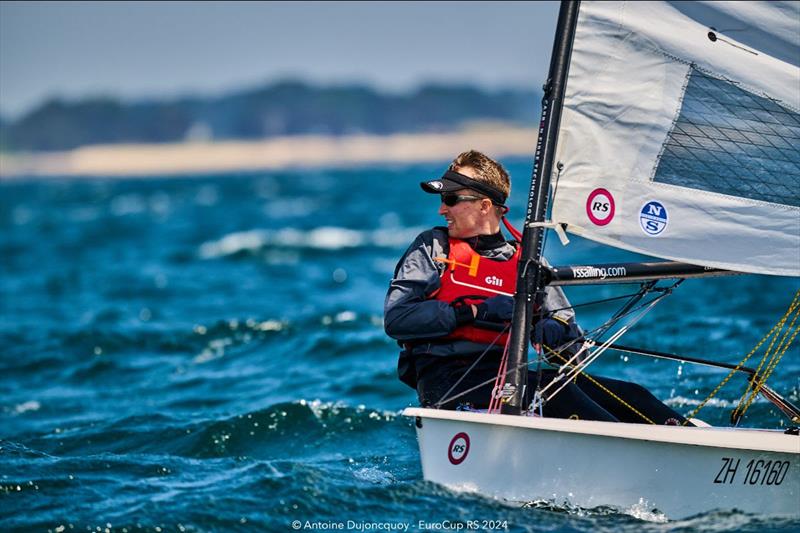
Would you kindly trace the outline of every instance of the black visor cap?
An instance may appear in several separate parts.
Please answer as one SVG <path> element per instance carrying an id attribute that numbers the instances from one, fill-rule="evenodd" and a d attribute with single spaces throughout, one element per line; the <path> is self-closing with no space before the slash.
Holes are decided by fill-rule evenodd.
<path id="1" fill-rule="evenodd" d="M 477 181 L 465 175 L 449 170 L 439 179 L 420 183 L 421 188 L 427 193 L 436 194 L 440 194 L 457 191 L 466 188 L 481 193 L 490 199 L 492 203 L 498 206 L 504 206 L 507 197 L 500 191 L 493 187 L 485 183 Z"/>

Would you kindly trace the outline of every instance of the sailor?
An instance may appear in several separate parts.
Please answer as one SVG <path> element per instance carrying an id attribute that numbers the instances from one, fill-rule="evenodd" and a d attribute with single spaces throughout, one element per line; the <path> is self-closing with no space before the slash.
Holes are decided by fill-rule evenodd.
<path id="1" fill-rule="evenodd" d="M 420 403 L 424 406 L 448 409 L 485 409 L 489 403 L 495 377 L 500 366 L 512 314 L 521 236 L 505 219 L 506 204 L 510 191 L 510 177 L 501 165 L 484 154 L 473 150 L 458 155 L 441 178 L 420 183 L 425 192 L 440 195 L 439 214 L 445 218 L 447 226 L 433 228 L 418 235 L 398 263 L 385 300 L 384 323 L 386 333 L 403 347 L 397 367 L 400 380 L 416 389 Z M 544 416 L 612 421 L 645 422 L 643 418 L 630 411 L 608 393 L 633 403 L 657 423 L 682 421 L 681 417 L 638 385 L 617 380 L 580 377 L 580 386 L 572 382 L 544 406 Z M 544 317 L 533 326 L 532 342 L 552 347 L 563 346 L 581 335 L 569 302 L 560 287 L 546 287 L 541 311 L 533 314 Z M 515 239 L 507 241 L 499 228 L 502 221 Z M 555 375 L 554 370 L 546 370 L 537 377 L 546 382 Z M 529 372 L 529 387 L 536 387 L 537 372 Z"/>

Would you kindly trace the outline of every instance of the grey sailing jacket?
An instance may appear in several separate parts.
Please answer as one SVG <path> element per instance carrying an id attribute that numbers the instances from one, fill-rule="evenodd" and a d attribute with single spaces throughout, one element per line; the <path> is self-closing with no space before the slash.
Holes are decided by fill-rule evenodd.
<path id="1" fill-rule="evenodd" d="M 487 346 L 459 339 L 451 342 L 413 342 L 447 336 L 456 328 L 455 310 L 445 302 L 427 299 L 428 295 L 440 288 L 440 277 L 445 267 L 444 263 L 436 262 L 433 258 L 447 255 L 448 237 L 446 228 L 437 227 L 419 234 L 398 263 L 384 303 L 384 327 L 387 335 L 401 342 L 411 341 L 413 354 L 425 354 L 441 356 L 462 356 L 482 353 Z M 557 310 L 554 315 L 566 322 L 574 321 L 574 313 L 561 287 L 547 287 L 545 291 L 544 311 Z M 499 247 L 479 252 L 482 256 L 497 260 L 508 260 L 514 255 L 516 247 L 507 242 Z"/>

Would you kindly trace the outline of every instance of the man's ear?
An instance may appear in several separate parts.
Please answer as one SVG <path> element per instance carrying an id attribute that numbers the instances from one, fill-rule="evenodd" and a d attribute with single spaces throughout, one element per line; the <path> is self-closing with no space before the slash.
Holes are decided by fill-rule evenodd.
<path id="1" fill-rule="evenodd" d="M 481 209 L 482 213 L 487 214 L 492 210 L 493 206 L 493 204 L 490 199 L 485 198 L 481 200 Z"/>

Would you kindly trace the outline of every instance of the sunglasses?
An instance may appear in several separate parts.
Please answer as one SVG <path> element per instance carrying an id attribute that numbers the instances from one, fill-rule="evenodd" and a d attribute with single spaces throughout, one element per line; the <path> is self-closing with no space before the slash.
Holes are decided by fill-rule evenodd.
<path id="1" fill-rule="evenodd" d="M 471 195 L 460 195 L 453 193 L 446 193 L 441 195 L 441 200 L 447 207 L 452 207 L 461 202 L 466 201 L 470 201 L 481 200 L 485 198 Z"/>

